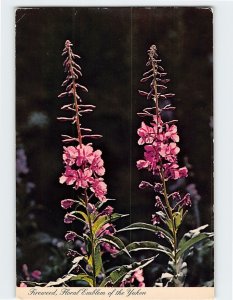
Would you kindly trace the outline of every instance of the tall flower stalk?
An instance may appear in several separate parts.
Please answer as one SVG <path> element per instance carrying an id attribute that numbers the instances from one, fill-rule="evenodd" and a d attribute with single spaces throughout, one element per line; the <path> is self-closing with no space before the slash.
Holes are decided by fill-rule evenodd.
<path id="1" fill-rule="evenodd" d="M 152 217 L 153 224 L 159 224 L 161 219 L 166 222 L 172 232 L 172 242 L 174 257 L 174 264 L 177 265 L 177 231 L 185 213 L 184 208 L 191 204 L 190 195 L 186 194 L 182 199 L 178 191 L 169 195 L 167 189 L 167 180 L 176 180 L 182 177 L 188 177 L 188 171 L 186 167 L 179 168 L 177 154 L 181 151 L 177 145 L 179 138 L 177 131 L 176 120 L 164 122 L 162 117 L 163 111 L 174 110 L 176 107 L 169 105 L 163 105 L 163 99 L 171 98 L 175 95 L 166 92 L 166 83 L 170 81 L 167 77 L 162 66 L 160 66 L 156 46 L 152 45 L 148 51 L 148 58 L 147 65 L 150 70 L 144 73 L 141 82 L 145 82 L 151 80 L 149 92 L 138 91 L 141 95 L 146 96 L 148 100 L 152 100 L 155 106 L 146 108 L 138 115 L 148 117 L 150 126 L 143 122 L 138 130 L 138 134 L 140 138 L 138 142 L 139 145 L 144 145 L 144 160 L 138 160 L 137 165 L 138 169 L 146 169 L 158 178 L 160 182 L 154 188 L 157 194 L 155 206 L 161 209 L 159 214 L 156 212 Z M 144 182 L 142 182 L 139 187 L 144 188 Z"/>
<path id="2" fill-rule="evenodd" d="M 82 75 L 81 68 L 77 62 L 80 56 L 73 53 L 71 41 L 67 40 L 62 54 L 65 58 L 63 64 L 65 69 L 66 77 L 61 86 L 65 89 L 57 98 L 68 98 L 70 101 L 62 106 L 60 110 L 70 112 L 72 116 L 58 117 L 58 121 L 71 122 L 75 128 L 75 132 L 74 136 L 66 135 L 62 135 L 63 143 L 72 145 L 64 146 L 63 156 L 64 170 L 59 180 L 61 184 L 71 185 L 76 192 L 76 199 L 63 199 L 60 206 L 67 211 L 63 220 L 67 224 L 75 223 L 73 227 L 78 229 L 67 231 L 65 237 L 68 242 L 74 242 L 79 245 L 78 249 L 70 249 L 68 254 L 74 258 L 72 267 L 66 275 L 54 282 L 50 282 L 45 286 L 50 286 L 67 284 L 68 281 L 84 281 L 90 286 L 119 286 L 129 274 L 140 270 L 146 265 L 153 261 L 154 257 L 122 267 L 112 271 L 109 276 L 106 276 L 102 260 L 103 253 L 107 252 L 114 256 L 125 253 L 130 257 L 130 254 L 120 238 L 116 237 L 116 230 L 112 222 L 125 216 L 114 212 L 113 206 L 105 205 L 106 202 L 112 200 L 107 198 L 107 186 L 102 177 L 105 173 L 104 163 L 102 157 L 102 153 L 99 149 L 94 150 L 92 143 L 87 143 L 86 140 L 100 138 L 101 135 L 92 133 L 92 129 L 83 127 L 81 123 L 81 117 L 86 113 L 92 112 L 95 106 L 88 104 L 83 104 L 80 92 L 87 92 L 87 88 L 80 84 L 79 80 Z M 76 222 L 82 223 L 84 228 L 77 227 Z"/>
<path id="3" fill-rule="evenodd" d="M 152 217 L 152 224 L 140 223 L 131 224 L 123 230 L 139 230 L 144 229 L 155 233 L 158 236 L 159 242 L 146 241 L 136 245 L 141 249 L 148 249 L 160 252 L 167 255 L 169 259 L 167 271 L 161 277 L 156 284 L 163 285 L 166 279 L 166 285 L 181 286 L 184 284 L 185 276 L 187 272 L 187 265 L 184 261 L 191 248 L 201 241 L 212 236 L 212 234 L 200 232 L 209 225 L 202 226 L 185 234 L 181 239 L 178 231 L 188 211 L 187 209 L 191 204 L 191 198 L 189 193 L 182 195 L 178 190 L 169 194 L 167 185 L 170 181 L 173 182 L 183 177 L 188 177 L 188 171 L 186 167 L 179 167 L 177 156 L 181 149 L 176 145 L 179 141 L 179 136 L 177 132 L 176 120 L 166 120 L 166 114 L 169 110 L 173 110 L 176 108 L 167 102 L 168 97 L 172 99 L 175 95 L 167 92 L 167 84 L 170 80 L 166 78 L 167 74 L 164 69 L 160 64 L 161 60 L 159 59 L 156 46 L 152 45 L 148 51 L 148 60 L 146 64 L 148 70 L 143 75 L 141 82 L 150 82 L 148 91 L 139 90 L 139 94 L 145 97 L 147 101 L 151 101 L 152 105 L 145 108 L 138 115 L 145 118 L 137 132 L 139 137 L 138 144 L 143 146 L 144 150 L 144 155 L 143 159 L 137 161 L 137 166 L 138 170 L 145 169 L 152 173 L 153 178 L 153 182 L 142 181 L 138 187 L 142 189 L 153 189 L 155 194 L 155 206 L 156 210 Z M 126 247 L 129 249 L 136 246 L 133 243 Z"/>
<path id="4" fill-rule="evenodd" d="M 95 107 L 95 105 L 83 104 L 79 92 L 83 91 L 87 92 L 87 88 L 79 83 L 79 79 L 82 75 L 81 68 L 76 61 L 80 56 L 72 52 L 72 43 L 67 39 L 62 55 L 66 57 L 63 64 L 67 75 L 62 85 L 66 89 L 58 96 L 59 98 L 68 97 L 71 99 L 71 103 L 63 105 L 61 109 L 72 113 L 72 117 L 57 117 L 61 121 L 71 121 L 76 127 L 76 136 L 62 135 L 64 143 L 72 143 L 75 145 L 64 147 L 63 159 L 65 170 L 60 178 L 60 183 L 72 186 L 75 190 L 80 192 L 78 199 L 65 199 L 61 201 L 61 206 L 66 210 L 74 206 L 83 207 L 85 210 L 76 210 L 69 212 L 65 215 L 64 221 L 67 225 L 76 221 L 81 221 L 85 226 L 85 234 L 82 238 L 79 233 L 72 231 L 67 232 L 65 238 L 69 241 L 73 241 L 77 239 L 85 240 L 83 252 L 87 252 L 86 260 L 90 267 L 91 272 L 92 285 L 96 287 L 96 279 L 101 271 L 101 256 L 99 238 L 107 232 L 110 237 L 114 232 L 114 228 L 111 223 L 105 221 L 109 220 L 114 210 L 110 205 L 101 212 L 97 211 L 108 199 L 106 198 L 107 190 L 107 186 L 102 176 L 105 172 L 104 163 L 101 157 L 102 152 L 99 150 L 94 150 L 91 144 L 84 140 L 100 138 L 102 135 L 92 134 L 92 129 L 82 127 L 80 117 L 86 113 L 92 112 Z M 115 250 L 115 246 L 107 248 L 110 252 Z M 98 226 L 97 220 L 102 220 Z M 90 202 L 95 198 L 97 202 Z"/>

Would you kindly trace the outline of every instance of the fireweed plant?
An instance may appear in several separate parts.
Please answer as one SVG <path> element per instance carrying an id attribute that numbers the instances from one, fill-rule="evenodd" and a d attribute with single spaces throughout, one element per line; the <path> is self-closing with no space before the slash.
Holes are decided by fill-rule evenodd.
<path id="1" fill-rule="evenodd" d="M 184 261 L 191 252 L 192 248 L 202 241 L 210 239 L 214 234 L 201 231 L 209 225 L 205 225 L 190 231 L 180 238 L 178 231 L 188 211 L 188 207 L 191 206 L 191 200 L 189 192 L 183 195 L 178 191 L 173 192 L 169 194 L 168 189 L 168 184 L 176 182 L 180 178 L 188 176 L 188 171 L 186 167 L 179 167 L 177 156 L 181 149 L 176 145 L 179 141 L 179 136 L 177 132 L 176 120 L 168 121 L 164 121 L 164 116 L 168 111 L 176 109 L 175 107 L 166 103 L 167 99 L 173 98 L 175 95 L 167 92 L 166 83 L 170 81 L 166 76 L 163 68 L 160 64 L 161 60 L 159 59 L 156 46 L 152 45 L 148 51 L 148 60 L 146 64 L 149 70 L 144 73 L 141 82 L 150 82 L 149 91 L 145 91 L 139 90 L 139 94 L 145 97 L 147 100 L 152 102 L 152 106 L 144 108 L 142 112 L 137 114 L 141 117 L 145 117 L 146 121 L 141 122 L 141 125 L 137 132 L 139 137 L 138 144 L 144 148 L 144 159 L 136 161 L 138 170 L 145 169 L 152 173 L 153 183 L 142 181 L 139 186 L 140 189 L 150 189 L 154 190 L 155 196 L 155 210 L 151 220 L 152 224 L 140 223 L 133 224 L 121 230 L 137 230 L 142 229 L 154 232 L 158 238 L 158 242 L 135 242 L 127 246 L 128 251 L 138 248 L 154 250 L 165 254 L 169 257 L 168 267 L 165 273 L 160 278 L 156 280 L 155 286 L 183 286 L 185 282 L 185 278 L 187 271 L 187 263 Z"/>
<path id="2" fill-rule="evenodd" d="M 67 75 L 61 86 L 66 90 L 57 97 L 71 99 L 71 102 L 62 106 L 60 110 L 72 113 L 72 117 L 58 117 L 58 120 L 71 122 L 75 127 L 75 136 L 66 135 L 62 135 L 64 144 L 72 144 L 64 147 L 63 155 L 64 171 L 59 180 L 61 184 L 65 184 L 73 188 L 76 196 L 72 199 L 63 199 L 60 206 L 67 211 L 64 217 L 64 223 L 68 225 L 72 224 L 72 228 L 77 228 L 74 230 L 68 230 L 64 238 L 70 243 L 74 242 L 74 248 L 69 250 L 68 255 L 73 257 L 73 265 L 66 275 L 56 281 L 50 282 L 46 285 L 47 287 L 60 285 L 65 286 L 69 284 L 77 286 L 81 285 L 92 286 L 123 286 L 130 282 L 137 281 L 139 286 L 143 286 L 142 268 L 153 261 L 153 257 L 118 267 L 113 268 L 109 271 L 104 270 L 103 254 L 107 252 L 113 257 L 122 254 L 126 254 L 132 262 L 130 254 L 120 238 L 116 237 L 116 230 L 113 222 L 125 216 L 114 212 L 114 207 L 105 204 L 112 200 L 107 197 L 107 187 L 103 177 L 105 173 L 104 163 L 101 157 L 102 153 L 99 149 L 95 150 L 92 144 L 86 140 L 101 138 L 101 135 L 93 134 L 91 128 L 84 128 L 81 123 L 81 117 L 86 113 L 92 112 L 95 106 L 88 104 L 83 104 L 79 91 L 87 92 L 87 88 L 79 83 L 79 79 L 82 75 L 81 68 L 76 62 L 80 57 L 72 51 L 72 43 L 67 39 L 62 55 L 65 59 L 63 65 Z M 79 227 L 81 223 L 84 227 Z"/>

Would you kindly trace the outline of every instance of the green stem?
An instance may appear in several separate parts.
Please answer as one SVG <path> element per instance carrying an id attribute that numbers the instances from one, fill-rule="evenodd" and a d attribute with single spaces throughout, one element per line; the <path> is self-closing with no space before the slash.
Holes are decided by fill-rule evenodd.
<path id="1" fill-rule="evenodd" d="M 173 244 L 174 258 L 175 270 L 176 274 L 174 275 L 177 275 L 177 232 L 176 228 L 175 219 L 173 216 L 172 209 L 169 202 L 167 193 L 166 184 L 164 176 L 163 170 L 161 167 L 161 172 L 160 176 L 162 181 L 164 193 L 164 197 L 166 204 L 167 210 L 168 208 L 168 213 L 172 222 L 172 228 L 173 240 Z"/>
<path id="2" fill-rule="evenodd" d="M 174 258 L 175 270 L 176 274 L 174 275 L 177 275 L 177 232 L 176 228 L 175 219 L 173 216 L 172 209 L 169 202 L 168 197 L 164 173 L 162 165 L 162 161 L 161 163 L 161 169 L 160 176 L 163 186 L 164 193 L 164 197 L 168 213 L 166 212 L 167 217 L 172 221 L 172 227 L 173 241 L 173 245 L 172 245 L 174 253 Z M 157 135 L 159 132 L 159 121 L 158 123 L 159 115 L 159 106 L 158 102 L 159 98 L 158 95 L 156 78 L 157 74 L 157 65 L 154 61 L 153 58 L 153 54 L 149 54 L 153 71 L 154 76 L 153 83 L 154 95 L 153 99 L 155 103 L 155 108 L 157 119 Z"/>
<path id="3" fill-rule="evenodd" d="M 85 191 L 85 200 L 87 215 L 88 219 L 88 223 L 90 232 L 91 246 L 91 255 L 92 259 L 93 275 L 93 286 L 96 287 L 96 276 L 95 259 L 95 252 L 94 241 L 94 237 L 92 229 L 92 224 L 90 216 L 88 209 L 88 198 L 86 190 Z"/>
<path id="4" fill-rule="evenodd" d="M 96 287 L 96 277 L 95 258 L 95 252 L 94 241 L 94 237 L 92 229 L 92 224 L 90 215 L 88 209 L 88 196 L 85 188 L 85 203 L 88 220 L 88 224 L 90 232 L 91 246 L 92 268 L 93 266 L 93 286 Z M 82 139 L 80 122 L 79 113 L 79 107 L 77 98 L 76 93 L 76 84 L 74 76 L 72 80 L 73 91 L 74 105 L 76 113 L 76 126 L 79 144 L 82 149 Z M 74 74 L 74 72 L 72 64 L 72 53 L 70 48 L 68 54 L 69 56 L 70 66 L 70 70 L 72 77 Z"/>

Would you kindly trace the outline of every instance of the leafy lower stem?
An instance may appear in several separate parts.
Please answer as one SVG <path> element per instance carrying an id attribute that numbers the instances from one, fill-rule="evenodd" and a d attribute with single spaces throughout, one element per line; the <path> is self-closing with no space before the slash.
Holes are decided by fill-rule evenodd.
<path id="1" fill-rule="evenodd" d="M 161 168 L 161 172 L 160 175 L 163 186 L 164 196 L 165 201 L 168 212 L 168 214 L 170 218 L 172 225 L 173 244 L 174 259 L 175 271 L 175 277 L 177 274 L 177 230 L 174 215 L 173 217 L 172 209 L 169 202 L 168 197 L 167 191 L 165 178 L 163 170 L 163 168 Z"/>
<path id="2" fill-rule="evenodd" d="M 88 210 L 88 196 L 86 190 L 85 191 L 85 201 L 87 214 L 88 220 L 88 224 L 90 232 L 91 248 L 92 267 L 93 269 L 93 286 L 96 287 L 96 274 L 95 257 L 95 250 L 94 237 L 92 229 L 92 224 L 90 214 Z"/>

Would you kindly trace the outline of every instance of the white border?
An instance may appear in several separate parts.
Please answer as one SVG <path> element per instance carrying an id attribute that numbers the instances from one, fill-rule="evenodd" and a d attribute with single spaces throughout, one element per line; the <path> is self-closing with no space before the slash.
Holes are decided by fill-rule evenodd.
<path id="1" fill-rule="evenodd" d="M 233 132 L 232 120 L 233 106 L 232 88 L 233 82 L 233 66 L 232 62 L 233 44 L 233 1 L 170 1 L 162 0 L 158 1 L 138 0 L 134 1 L 106 0 L 99 1 L 79 0 L 1 0 L 1 87 L 0 110 L 0 189 L 1 193 L 0 226 L 0 299 L 14 299 L 15 295 L 15 168 L 14 164 L 15 146 L 15 79 L 14 72 L 15 68 L 14 45 L 14 13 L 15 7 L 62 6 L 165 6 L 212 6 L 214 10 L 214 136 L 215 142 L 214 146 L 215 160 L 215 223 L 216 245 L 215 267 L 216 273 L 215 279 L 216 293 L 216 299 L 227 300 L 232 300 L 232 235 L 233 231 L 232 222 L 232 195 L 233 179 L 232 175 L 233 163 L 232 157 L 233 144 L 232 140 Z"/>

